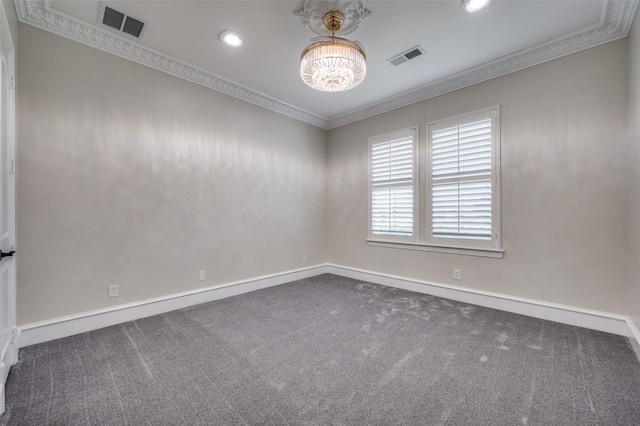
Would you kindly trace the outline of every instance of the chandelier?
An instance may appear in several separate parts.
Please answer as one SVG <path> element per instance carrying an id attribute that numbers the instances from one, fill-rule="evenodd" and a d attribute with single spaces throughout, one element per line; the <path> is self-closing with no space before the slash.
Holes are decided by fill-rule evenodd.
<path id="1" fill-rule="evenodd" d="M 336 92 L 348 90 L 356 86 L 362 82 L 366 74 L 366 57 L 363 47 L 355 42 L 335 36 L 335 32 L 339 30 L 344 23 L 344 15 L 340 11 L 335 10 L 327 12 L 324 16 L 323 22 L 327 30 L 331 32 L 331 37 L 320 37 L 313 39 L 314 43 L 305 48 L 301 55 L 300 73 L 303 80 L 307 85 L 314 89 L 327 92 Z"/>

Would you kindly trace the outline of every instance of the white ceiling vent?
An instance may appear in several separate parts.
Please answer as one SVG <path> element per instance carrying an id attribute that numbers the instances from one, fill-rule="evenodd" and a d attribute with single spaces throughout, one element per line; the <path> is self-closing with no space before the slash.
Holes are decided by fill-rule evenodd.
<path id="1" fill-rule="evenodd" d="M 109 6 L 102 4 L 100 17 L 99 19 L 102 24 L 129 35 L 137 38 L 141 37 L 146 24 L 141 21 L 116 10 Z"/>
<path id="2" fill-rule="evenodd" d="M 390 65 L 396 66 L 415 58 L 424 54 L 424 50 L 419 46 L 416 46 L 388 60 L 392 64 Z"/>

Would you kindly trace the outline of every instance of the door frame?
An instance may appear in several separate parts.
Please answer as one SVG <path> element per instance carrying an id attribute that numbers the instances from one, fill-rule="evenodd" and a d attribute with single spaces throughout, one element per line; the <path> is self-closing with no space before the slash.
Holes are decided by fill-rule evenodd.
<path id="1" fill-rule="evenodd" d="M 13 3 L 3 2 L 0 8 L 0 48 L 6 52 L 6 57 L 8 77 L 6 91 L 7 107 L 5 112 L 0 107 L 0 113 L 6 114 L 7 158 L 1 158 L 0 172 L 2 172 L 7 180 L 7 186 L 9 242 L 9 247 L 0 247 L 4 250 L 15 250 L 16 235 L 15 194 L 15 114 L 15 47 L 9 25 L 5 7 L 13 7 Z M 0 260 L 0 273 L 5 273 L 8 280 L 8 290 L 5 297 L 0 297 L 2 303 L 1 310 L 7 313 L 7 324 L 3 324 L 8 331 L 7 336 L 7 342 L 0 347 L 0 367 L 2 383 L 0 389 L 0 414 L 5 412 L 5 383 L 11 367 L 18 361 L 19 339 L 19 330 L 16 324 L 16 261 L 14 256 Z M 6 89 L 0 83 L 0 91 Z"/>

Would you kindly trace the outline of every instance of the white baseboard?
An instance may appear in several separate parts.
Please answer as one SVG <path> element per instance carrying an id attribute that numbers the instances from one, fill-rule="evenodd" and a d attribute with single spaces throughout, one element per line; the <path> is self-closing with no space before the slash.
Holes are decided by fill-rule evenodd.
<path id="1" fill-rule="evenodd" d="M 635 337 L 636 341 L 640 344 L 640 332 L 639 330 L 633 321 L 629 316 L 627 319 L 627 324 L 632 336 Z"/>
<path id="2" fill-rule="evenodd" d="M 640 333 L 629 317 L 620 315 L 495 293 L 438 283 L 397 276 L 331 264 L 326 264 L 302 269 L 248 279 L 118 306 L 30 324 L 19 327 L 19 347 L 23 347 L 150 316 L 207 302 L 237 295 L 297 280 L 328 273 L 431 295 L 533 317 L 634 338 L 640 343 Z"/>
<path id="3" fill-rule="evenodd" d="M 4 413 L 5 411 L 5 389 L 4 382 L 0 388 L 0 415 Z M 5 367 L 3 363 L 1 366 L 0 364 L 0 369 L 4 369 Z"/>
<path id="4" fill-rule="evenodd" d="M 625 316 L 529 299 L 449 285 L 384 274 L 337 265 L 327 264 L 327 272 L 338 275 L 383 285 L 436 296 L 458 301 L 528 316 L 630 337 L 635 337 L 640 343 L 640 335 L 636 329 L 634 334 L 631 327 L 633 323 Z"/>
<path id="5" fill-rule="evenodd" d="M 314 276 L 326 273 L 326 265 L 320 265 L 307 268 L 258 277 L 161 297 L 78 314 L 20 326 L 19 347 L 24 347 L 113 325 L 143 318 L 211 301 L 225 298 Z"/>

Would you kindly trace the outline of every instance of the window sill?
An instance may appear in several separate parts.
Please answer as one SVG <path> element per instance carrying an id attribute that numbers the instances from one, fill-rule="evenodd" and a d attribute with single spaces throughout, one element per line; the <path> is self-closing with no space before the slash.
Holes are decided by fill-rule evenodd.
<path id="1" fill-rule="evenodd" d="M 368 239 L 366 244 L 370 246 L 423 251 L 474 256 L 494 258 L 503 258 L 505 250 L 460 247 L 448 246 L 440 246 L 416 243 L 396 242 Z"/>

